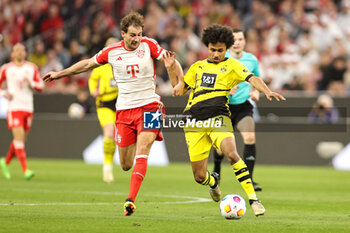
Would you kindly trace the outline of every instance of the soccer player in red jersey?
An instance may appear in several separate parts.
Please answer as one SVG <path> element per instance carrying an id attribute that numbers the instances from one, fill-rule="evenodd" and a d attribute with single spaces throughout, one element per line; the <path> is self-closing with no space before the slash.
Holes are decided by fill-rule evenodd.
<path id="1" fill-rule="evenodd" d="M 27 168 L 26 158 L 25 141 L 31 127 L 33 118 L 33 90 L 41 92 L 44 86 L 43 82 L 40 77 L 37 67 L 33 64 L 25 60 L 26 56 L 26 51 L 23 44 L 18 43 L 13 47 L 11 55 L 12 62 L 6 64 L 1 67 L 0 74 L 0 95 L 8 99 L 9 100 L 8 113 L 7 117 L 8 127 L 12 132 L 13 136 L 13 140 L 10 145 L 9 150 L 5 158 L 0 158 L 0 165 L 4 175 L 7 179 L 11 178 L 8 168 L 8 166 L 15 154 L 22 167 L 24 177 L 28 180 L 34 176 L 34 172 Z M 1 83 L 6 81 L 7 90 L 1 90 Z"/>
<path id="2" fill-rule="evenodd" d="M 112 66 L 113 74 L 118 86 L 119 93 L 116 105 L 116 130 L 115 139 L 118 146 L 120 161 L 122 169 L 126 171 L 132 168 L 135 157 L 136 162 L 132 172 L 129 193 L 124 205 L 124 215 L 132 215 L 136 208 L 134 202 L 142 182 L 146 174 L 147 166 L 147 161 L 150 149 L 155 140 L 159 141 L 163 139 L 160 126 L 160 116 L 164 111 L 164 106 L 159 97 L 155 92 L 155 75 L 154 59 L 162 61 L 168 70 L 171 62 L 171 71 L 176 73 L 175 77 L 169 79 L 173 86 L 178 82 L 177 77 L 183 77 L 183 72 L 181 66 L 177 61 L 174 63 L 169 61 L 175 60 L 175 53 L 163 49 L 155 40 L 142 36 L 143 26 L 144 28 L 143 16 L 135 12 L 131 12 L 122 19 L 121 24 L 121 35 L 123 40 L 104 48 L 93 57 L 80 61 L 68 68 L 58 72 L 50 72 L 43 77 L 44 81 L 49 81 L 84 72 L 92 69 L 104 64 L 108 63 Z M 158 123 L 154 128 L 144 124 L 144 115 L 151 115 L 150 123 L 157 119 Z"/>

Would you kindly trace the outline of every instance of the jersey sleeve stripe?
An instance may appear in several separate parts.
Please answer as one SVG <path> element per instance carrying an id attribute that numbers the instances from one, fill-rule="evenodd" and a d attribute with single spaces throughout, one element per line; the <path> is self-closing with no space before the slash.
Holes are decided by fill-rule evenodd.
<path id="1" fill-rule="evenodd" d="M 103 65 L 101 64 L 97 61 L 97 53 L 94 57 L 94 62 L 99 65 Z"/>
<path id="2" fill-rule="evenodd" d="M 33 87 L 36 91 L 41 92 L 42 92 L 44 88 L 44 84 L 42 80 L 40 78 L 39 72 L 35 65 L 33 65 L 34 73 L 33 82 L 34 80 L 33 85 Z"/>
<path id="3" fill-rule="evenodd" d="M 251 74 L 247 76 L 245 80 L 246 81 L 248 82 L 249 79 L 255 75 Z"/>
<path id="4" fill-rule="evenodd" d="M 0 72 L 0 90 L 1 88 L 1 84 L 4 80 L 5 82 L 6 77 L 5 72 L 6 74 L 6 70 L 8 66 L 7 64 L 6 64 L 2 66 Z"/>
<path id="5" fill-rule="evenodd" d="M 165 52 L 166 51 L 162 48 L 161 47 L 161 51 L 159 55 L 156 59 L 158 60 L 161 59 Z"/>

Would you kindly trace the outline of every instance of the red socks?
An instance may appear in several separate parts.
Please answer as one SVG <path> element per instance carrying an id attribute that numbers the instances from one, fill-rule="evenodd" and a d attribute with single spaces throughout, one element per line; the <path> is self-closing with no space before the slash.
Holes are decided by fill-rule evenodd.
<path id="1" fill-rule="evenodd" d="M 128 197 L 134 201 L 135 201 L 136 197 L 142 182 L 146 174 L 147 168 L 147 156 L 145 155 L 136 155 L 136 162 L 133 169 L 131 177 L 129 194 Z"/>
<path id="2" fill-rule="evenodd" d="M 25 172 L 27 168 L 26 159 L 26 152 L 24 148 L 18 148 L 20 149 L 15 149 L 15 153 L 22 167 L 23 172 Z"/>
<path id="3" fill-rule="evenodd" d="M 15 154 L 15 149 L 14 144 L 15 143 L 11 142 L 8 153 L 7 154 L 5 159 L 5 163 L 8 165 L 11 161 Z"/>
<path id="4" fill-rule="evenodd" d="M 27 170 L 26 157 L 26 152 L 24 147 L 24 143 L 20 141 L 13 141 L 10 145 L 9 150 L 7 154 L 5 159 L 5 163 L 8 165 L 11 161 L 15 154 L 17 157 L 17 158 L 21 165 L 23 172 L 23 173 Z"/>
<path id="5" fill-rule="evenodd" d="M 25 172 L 27 168 L 26 159 L 26 152 L 24 147 L 24 143 L 19 141 L 15 141 L 13 142 L 14 146 L 14 153 L 16 154 L 17 158 L 19 161 L 22 167 L 23 172 Z"/>

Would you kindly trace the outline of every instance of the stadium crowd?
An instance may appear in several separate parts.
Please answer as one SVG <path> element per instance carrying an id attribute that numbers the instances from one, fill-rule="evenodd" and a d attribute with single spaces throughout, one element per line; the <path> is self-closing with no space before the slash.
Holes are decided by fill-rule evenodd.
<path id="1" fill-rule="evenodd" d="M 18 42 L 24 42 L 28 52 L 28 60 L 36 64 L 42 75 L 52 70 L 57 71 L 69 66 L 82 59 L 94 56 L 104 45 L 106 39 L 112 36 L 120 39 L 119 19 L 132 10 L 136 10 L 145 16 L 144 35 L 156 39 L 162 47 L 176 52 L 178 59 L 185 71 L 198 59 L 204 59 L 207 55 L 207 50 L 200 40 L 200 32 L 210 24 L 217 23 L 245 29 L 247 42 L 246 50 L 257 56 L 261 65 L 261 76 L 272 90 L 291 93 L 313 95 L 318 91 L 326 91 L 333 96 L 345 96 L 350 94 L 350 0 L 267 0 L 263 1 L 251 0 L 117 0 L 1 0 L 0 5 L 0 64 L 8 63 L 12 46 Z M 87 80 L 91 74 L 85 73 L 73 78 L 66 78 L 46 87 L 44 92 L 53 93 L 77 93 L 78 89 L 87 89 Z M 165 95 L 171 94 L 171 86 L 164 67 L 157 65 L 157 81 L 159 93 Z"/>

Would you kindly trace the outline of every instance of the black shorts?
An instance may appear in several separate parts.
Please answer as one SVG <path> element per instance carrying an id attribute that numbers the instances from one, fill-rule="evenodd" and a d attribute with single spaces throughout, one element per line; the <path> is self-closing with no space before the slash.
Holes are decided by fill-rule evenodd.
<path id="1" fill-rule="evenodd" d="M 253 105 L 247 99 L 247 101 L 241 104 L 235 105 L 230 105 L 229 103 L 229 109 L 231 113 L 231 116 L 230 116 L 232 123 L 233 127 L 236 127 L 239 121 L 243 119 L 244 117 L 249 116 L 253 117 Z"/>

